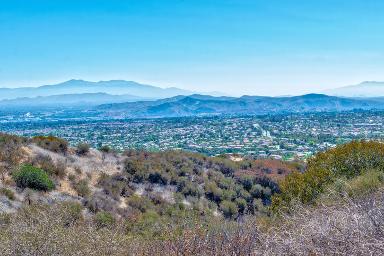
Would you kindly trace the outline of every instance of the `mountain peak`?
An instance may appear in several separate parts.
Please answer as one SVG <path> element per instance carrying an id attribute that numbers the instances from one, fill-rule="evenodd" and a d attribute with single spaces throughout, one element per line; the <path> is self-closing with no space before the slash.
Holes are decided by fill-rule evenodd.
<path id="1" fill-rule="evenodd" d="M 362 85 L 366 86 L 367 85 L 374 85 L 378 86 L 376 85 L 384 86 L 384 82 L 376 81 L 365 81 L 356 86 Z"/>
<path id="2" fill-rule="evenodd" d="M 60 83 L 63 84 L 73 83 L 84 82 L 89 82 L 84 80 L 78 79 L 71 79 L 69 80 L 68 80 L 64 82 Z"/>
<path id="3" fill-rule="evenodd" d="M 324 91 L 325 94 L 334 96 L 353 97 L 380 97 L 384 96 L 384 82 L 376 81 L 365 81 L 359 84 L 341 87 L 340 88 L 332 89 Z"/>
<path id="4" fill-rule="evenodd" d="M 139 83 L 132 81 L 122 80 L 117 79 L 113 80 L 101 80 L 95 83 L 103 84 L 107 84 L 120 83 L 135 84 L 139 84 Z"/>
<path id="5" fill-rule="evenodd" d="M 366 80 L 368 81 L 364 81 L 361 83 L 384 83 L 380 81 L 378 81 L 370 80 L 372 81 Z"/>
<path id="6" fill-rule="evenodd" d="M 314 93 L 309 93 L 311 94 L 307 94 L 300 96 L 297 97 L 308 98 L 327 98 L 331 96 L 329 96 L 324 94 Z"/>

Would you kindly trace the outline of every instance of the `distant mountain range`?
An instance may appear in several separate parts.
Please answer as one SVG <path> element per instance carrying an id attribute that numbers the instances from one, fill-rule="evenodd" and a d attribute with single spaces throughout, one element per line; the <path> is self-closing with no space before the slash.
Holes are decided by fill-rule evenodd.
<path id="1" fill-rule="evenodd" d="M 93 82 L 81 80 L 70 80 L 62 83 L 51 85 L 46 85 L 38 87 L 3 88 L 0 88 L 0 100 L 23 98 L 27 97 L 29 98 L 43 96 L 52 96 L 74 94 L 90 94 L 101 93 L 113 95 L 131 95 L 132 97 L 143 98 L 149 98 L 158 99 L 176 96 L 179 95 L 192 95 L 194 92 L 173 87 L 167 88 L 162 88 L 150 85 L 141 84 L 131 81 L 117 80 Z M 85 97 L 91 95 L 83 95 Z"/>
<path id="2" fill-rule="evenodd" d="M 354 85 L 337 88 L 324 91 L 323 93 L 328 95 L 346 97 L 383 97 L 384 95 L 384 82 L 368 81 L 355 85 Z"/>
<path id="3" fill-rule="evenodd" d="M 119 80 L 92 82 L 81 80 L 70 80 L 63 83 L 38 87 L 10 88 L 0 88 L 0 109 L 11 111 L 32 108 L 37 109 L 74 108 L 84 110 L 92 110 L 88 113 L 99 115 L 131 118 L 140 117 L 169 117 L 234 114 L 251 114 L 295 113 L 308 112 L 333 111 L 344 111 L 358 109 L 366 110 L 373 109 L 384 109 L 384 98 L 378 97 L 384 95 L 384 82 L 366 82 L 353 86 L 349 86 L 327 91 L 326 94 L 338 96 L 328 96 L 324 94 L 311 94 L 300 96 L 268 97 L 258 96 L 226 97 L 222 96 L 218 97 L 198 94 L 194 92 L 173 87 L 165 88 L 141 84 L 135 82 Z"/>
<path id="4" fill-rule="evenodd" d="M 128 103 L 105 104 L 97 107 L 96 109 L 105 115 L 132 118 L 142 118 L 174 117 L 189 116 L 218 115 L 248 114 L 252 115 L 284 113 L 298 113 L 311 112 L 334 111 L 344 111 L 362 109 L 360 110 L 384 109 L 384 98 L 366 99 L 357 99 L 343 98 L 318 94 L 308 94 L 308 95 L 289 97 L 274 97 L 244 96 L 239 98 L 229 97 L 216 97 L 201 95 L 180 96 L 154 101 L 144 101 Z"/>
<path id="5" fill-rule="evenodd" d="M 0 101 L 0 109 L 18 108 L 35 107 L 33 108 L 40 107 L 87 107 L 94 106 L 102 104 L 111 103 L 115 103 L 130 102 L 146 100 L 153 100 L 155 99 L 135 96 L 129 95 L 112 95 L 104 93 L 84 93 L 80 94 L 64 94 L 60 95 L 44 96 L 32 97 L 30 98 L 26 97 L 14 99 L 8 99 Z"/>

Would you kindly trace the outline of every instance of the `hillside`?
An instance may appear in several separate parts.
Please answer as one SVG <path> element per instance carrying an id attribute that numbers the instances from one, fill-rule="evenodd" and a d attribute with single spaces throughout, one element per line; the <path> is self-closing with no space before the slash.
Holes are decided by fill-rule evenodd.
<path id="1" fill-rule="evenodd" d="M 112 95 L 104 93 L 83 93 L 79 94 L 66 94 L 46 96 L 31 97 L 27 97 L 0 101 L 0 108 L 5 109 L 17 109 L 29 107 L 37 108 L 52 107 L 65 107 L 69 108 L 76 107 L 89 107 L 109 103 L 130 102 L 142 100 L 152 100 L 149 98 L 145 98 L 136 96 L 128 95 Z"/>
<path id="2" fill-rule="evenodd" d="M 212 213 L 232 217 L 256 210 L 253 199 L 257 199 L 260 207 L 270 203 L 272 194 L 277 190 L 276 180 L 269 178 L 269 173 L 254 175 L 246 175 L 247 171 L 261 169 L 259 162 L 251 160 L 243 160 L 235 162 L 225 158 L 213 158 L 198 154 L 179 151 L 170 151 L 155 153 L 136 151 L 127 151 L 123 153 L 116 153 L 106 147 L 101 150 L 89 149 L 86 144 L 81 144 L 76 148 L 69 148 L 66 141 L 53 137 L 37 137 L 23 141 L 25 139 L 2 134 L 3 147 L 13 154 L 16 160 L 8 155 L 2 155 L 4 164 L 2 184 L 15 185 L 11 174 L 15 164 L 10 162 L 17 161 L 21 166 L 30 165 L 46 170 L 55 184 L 55 189 L 48 193 L 39 194 L 39 200 L 48 201 L 66 200 L 77 201 L 88 207 L 90 211 L 111 211 L 117 217 L 134 217 L 141 214 L 140 211 L 152 209 L 160 214 L 165 208 L 180 204 L 184 207 L 198 207 L 201 213 L 208 214 Z M 18 200 L 8 203 L 0 201 L 0 209 L 7 212 L 15 210 L 26 197 L 25 192 L 15 187 L 11 189 L 16 193 Z M 283 176 L 297 169 L 294 165 L 282 164 L 277 167 L 282 170 Z M 227 202 L 231 207 L 235 207 L 233 212 L 226 212 L 222 202 Z M 276 170 L 271 163 L 271 170 Z M 79 153 L 84 146 L 84 152 Z M 242 206 L 237 210 L 237 204 Z"/>
<path id="3" fill-rule="evenodd" d="M 130 150 L 120 154 L 105 146 L 96 151 L 83 142 L 75 148 L 69 147 L 67 142 L 59 138 L 42 136 L 31 138 L 24 138 L 0 133 L 0 228 L 0 249 L 4 255 L 72 255 L 76 254 L 99 255 L 128 255 L 185 255 L 323 255 L 336 254 L 343 255 L 382 254 L 384 250 L 383 194 L 384 188 L 384 144 L 377 142 L 355 141 L 315 155 L 308 163 L 245 159 L 234 157 L 211 157 L 182 151 L 150 152 Z"/>
<path id="4" fill-rule="evenodd" d="M 368 109 L 384 109 L 384 99 L 356 99 L 342 98 L 317 94 L 310 94 L 301 96 L 287 97 L 274 97 L 244 96 L 239 98 L 227 97 L 216 97 L 200 95 L 196 95 L 181 96 L 155 101 L 143 101 L 132 103 L 122 103 L 102 105 L 96 108 L 99 111 L 103 112 L 107 115 L 115 116 L 136 117 L 170 117 L 191 116 L 214 115 L 229 115 L 233 114 L 256 115 L 280 113 L 306 113 L 304 112 L 345 111 L 359 109 L 367 110 Z"/>
<path id="5" fill-rule="evenodd" d="M 306 168 L 303 164 L 265 160 L 213 158 L 187 152 L 175 151 L 153 153 L 130 150 L 120 154 L 105 146 L 99 150 L 91 149 L 85 144 L 80 144 L 75 148 L 69 148 L 67 142 L 58 138 L 39 136 L 31 139 L 1 134 L 0 139 L 1 180 L 0 195 L 0 248 L 4 255 L 45 254 L 73 255 L 77 253 L 91 255 L 125 255 L 129 252 L 138 255 L 195 255 L 265 255 L 300 254 L 330 255 L 336 253 L 342 255 L 382 254 L 384 250 L 383 237 L 384 225 L 383 221 L 384 161 L 384 145 L 377 142 L 356 141 L 319 154 L 310 160 Z"/>

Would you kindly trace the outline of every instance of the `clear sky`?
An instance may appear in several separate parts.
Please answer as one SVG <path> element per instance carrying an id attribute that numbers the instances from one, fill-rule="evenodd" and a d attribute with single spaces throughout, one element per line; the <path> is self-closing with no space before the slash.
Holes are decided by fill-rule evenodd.
<path id="1" fill-rule="evenodd" d="M 378 0 L 124 0 L 0 0 L 0 87 L 34 86 L 59 82 L 73 78 L 93 81 L 115 79 L 126 79 L 163 86 L 172 86 L 199 91 L 221 91 L 230 94 L 277 95 L 300 94 L 372 80 L 384 81 L 384 1 Z"/>

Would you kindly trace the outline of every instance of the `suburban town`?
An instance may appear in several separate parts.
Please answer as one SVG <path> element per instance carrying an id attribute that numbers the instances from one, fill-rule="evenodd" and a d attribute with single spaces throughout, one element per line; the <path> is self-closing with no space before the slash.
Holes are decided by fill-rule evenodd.
<path id="1" fill-rule="evenodd" d="M 119 151 L 132 148 L 153 151 L 157 151 L 181 149 L 210 155 L 235 154 L 260 158 L 270 158 L 286 160 L 305 159 L 315 153 L 355 139 L 361 139 L 380 140 L 384 138 L 384 130 L 383 125 L 384 113 L 375 111 L 355 111 L 351 112 L 331 113 L 315 113 L 280 115 L 256 116 L 191 117 L 179 118 L 145 119 L 104 120 L 73 120 L 67 117 L 62 119 L 56 116 L 36 119 L 29 112 L 11 116 L 3 116 L 0 125 L 2 131 L 25 136 L 34 136 L 44 134 L 49 134 L 67 139 L 71 144 L 75 145 L 80 142 L 85 142 L 96 148 L 103 145 L 107 145 Z"/>

